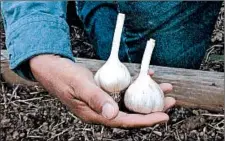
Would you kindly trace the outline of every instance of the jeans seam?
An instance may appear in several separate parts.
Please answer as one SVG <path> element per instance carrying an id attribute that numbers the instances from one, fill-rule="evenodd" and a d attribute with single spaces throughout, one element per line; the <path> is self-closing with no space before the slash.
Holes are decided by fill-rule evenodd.
<path id="1" fill-rule="evenodd" d="M 127 38 L 126 35 L 126 28 L 124 25 L 123 30 L 124 35 L 123 33 L 124 36 L 122 36 L 122 41 L 124 42 L 124 46 L 128 61 L 129 62 L 131 63 L 132 61 L 131 56 L 129 54 L 129 49 L 126 43 Z M 122 12 L 120 11 L 120 7 L 118 3 L 117 1 L 117 9 L 118 13 Z M 126 21 L 126 20 L 125 19 L 125 21 Z"/>

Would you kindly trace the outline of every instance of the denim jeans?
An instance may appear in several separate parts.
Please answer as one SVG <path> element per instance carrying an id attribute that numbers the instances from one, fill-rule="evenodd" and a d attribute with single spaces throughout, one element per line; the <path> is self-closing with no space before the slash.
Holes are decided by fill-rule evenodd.
<path id="1" fill-rule="evenodd" d="M 153 1 L 145 2 L 131 2 L 127 1 L 113 2 L 90 2 L 77 1 L 76 3 L 77 13 L 84 25 L 86 32 L 88 35 L 96 50 L 97 54 L 100 58 L 105 60 L 110 56 L 111 46 L 117 16 L 118 12 L 124 13 L 126 15 L 123 33 L 121 43 L 119 56 L 121 61 L 140 63 L 141 61 L 147 40 L 151 38 L 156 39 L 156 45 L 152 57 L 151 64 L 165 66 L 197 69 L 199 68 L 206 51 L 207 47 L 209 47 L 211 36 L 222 2 L 190 1 L 184 2 L 180 1 L 172 2 Z"/>
<path id="2" fill-rule="evenodd" d="M 146 41 L 150 38 L 156 39 L 156 46 L 154 50 L 151 64 L 174 67 L 193 68 L 198 68 L 201 62 L 206 50 L 209 45 L 211 36 L 222 2 L 179 2 L 135 2 L 125 1 L 121 2 L 97 1 L 78 1 L 76 4 L 77 13 L 84 25 L 85 30 L 94 46 L 97 54 L 101 59 L 106 60 L 109 56 L 111 49 L 111 45 L 118 12 L 125 13 L 126 17 L 119 55 L 121 61 L 134 62 L 140 62 L 145 48 Z M 69 32 L 69 27 L 66 21 L 67 1 L 1 1 L 1 12 L 3 19 L 4 27 L 6 35 L 6 46 L 9 54 L 10 64 L 10 68 L 20 76 L 34 81 L 34 78 L 30 70 L 28 61 L 33 57 L 42 54 L 55 54 L 75 61 L 71 48 Z"/>

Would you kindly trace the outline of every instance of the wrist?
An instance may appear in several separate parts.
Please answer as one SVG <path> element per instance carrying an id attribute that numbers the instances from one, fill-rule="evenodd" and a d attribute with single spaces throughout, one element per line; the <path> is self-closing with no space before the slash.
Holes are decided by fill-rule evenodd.
<path id="1" fill-rule="evenodd" d="M 43 65 L 43 61 L 46 61 L 50 59 L 55 59 L 59 58 L 59 56 L 51 54 L 45 54 L 41 55 L 35 56 L 29 60 L 29 63 L 30 67 L 33 67 L 37 65 L 40 65 L 41 62 Z"/>
<path id="2" fill-rule="evenodd" d="M 36 77 L 40 76 L 45 77 L 50 77 L 47 75 L 62 75 L 68 79 L 72 79 L 77 81 L 81 81 L 88 77 L 89 81 L 93 79 L 93 75 L 91 71 L 83 66 L 75 63 L 69 59 L 62 57 L 58 55 L 50 54 L 42 54 L 44 55 L 40 55 L 33 57 L 34 58 L 30 59 L 29 64 L 34 77 L 37 79 Z"/>
<path id="3" fill-rule="evenodd" d="M 47 71 L 51 70 L 51 66 L 58 66 L 53 64 L 56 62 L 57 62 L 58 59 L 61 58 L 60 56 L 52 54 L 44 54 L 36 56 L 35 56 L 29 60 L 29 63 L 30 69 L 34 77 L 37 79 L 36 77 L 38 73 L 39 75 L 45 72 L 49 72 Z"/>

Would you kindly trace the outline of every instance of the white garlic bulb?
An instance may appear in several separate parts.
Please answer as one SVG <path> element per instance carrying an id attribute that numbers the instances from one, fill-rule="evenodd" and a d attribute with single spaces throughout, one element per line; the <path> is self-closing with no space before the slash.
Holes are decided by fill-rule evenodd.
<path id="1" fill-rule="evenodd" d="M 153 112 L 162 111 L 164 107 L 164 96 L 163 92 L 159 86 L 148 74 L 149 65 L 154 47 L 155 45 L 155 40 L 151 39 L 147 42 L 147 43 L 145 51 L 142 59 L 141 68 L 138 78 L 133 82 L 125 92 L 124 101 L 125 106 L 131 111 L 139 113 L 147 114 Z"/>
<path id="2" fill-rule="evenodd" d="M 125 65 L 121 63 L 118 56 L 120 43 L 122 30 L 125 18 L 125 15 L 120 13 L 119 13 L 117 17 L 117 21 L 114 35 L 111 52 L 109 59 L 106 62 L 96 73 L 94 78 L 97 85 L 101 87 L 104 90 L 110 93 L 111 94 L 115 94 L 119 95 L 120 91 L 124 90 L 125 89 L 130 85 L 131 79 L 130 73 Z"/>
<path id="3" fill-rule="evenodd" d="M 129 72 L 125 65 L 124 65 L 118 60 L 113 59 L 109 59 L 97 72 L 94 78 L 98 86 L 99 86 L 106 91 L 112 93 L 118 93 L 123 90 L 127 88 L 129 85 L 131 81 L 131 77 Z"/>

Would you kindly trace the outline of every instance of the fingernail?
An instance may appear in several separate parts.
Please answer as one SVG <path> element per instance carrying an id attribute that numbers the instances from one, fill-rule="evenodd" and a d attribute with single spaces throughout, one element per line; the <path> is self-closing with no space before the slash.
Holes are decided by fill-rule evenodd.
<path id="1" fill-rule="evenodd" d="M 102 114 L 105 118 L 109 119 L 113 118 L 114 114 L 114 109 L 113 105 L 109 103 L 105 103 L 102 108 Z"/>

